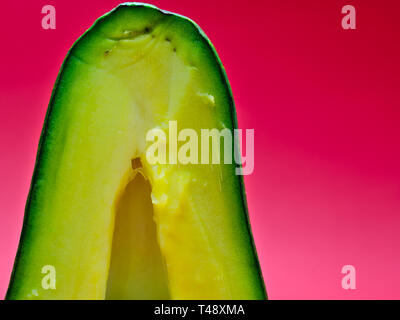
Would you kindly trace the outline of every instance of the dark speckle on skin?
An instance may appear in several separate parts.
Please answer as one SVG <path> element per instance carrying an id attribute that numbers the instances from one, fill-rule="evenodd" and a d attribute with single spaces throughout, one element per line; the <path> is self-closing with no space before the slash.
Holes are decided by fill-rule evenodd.
<path id="1" fill-rule="evenodd" d="M 165 39 L 168 43 L 169 41 L 170 43 L 171 39 L 167 37 Z"/>

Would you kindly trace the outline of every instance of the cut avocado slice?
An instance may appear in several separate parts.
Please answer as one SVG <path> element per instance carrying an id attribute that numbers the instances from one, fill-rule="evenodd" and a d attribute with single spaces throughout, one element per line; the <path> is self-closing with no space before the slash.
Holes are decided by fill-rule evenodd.
<path id="1" fill-rule="evenodd" d="M 160 10 L 150 5 L 125 3 L 103 16 L 73 45 L 64 62 L 53 90 L 40 141 L 37 159 L 27 202 L 21 239 L 6 299 L 266 299 L 266 294 L 250 229 L 242 177 L 235 174 L 235 164 L 149 164 L 146 155 L 146 133 L 153 128 L 167 129 L 170 121 L 176 121 L 179 129 L 192 128 L 198 133 L 204 128 L 233 129 L 237 127 L 233 99 L 224 70 L 212 45 L 197 25 L 187 18 Z M 43 285 L 47 275 L 45 265 L 54 268 L 54 287 Z"/>

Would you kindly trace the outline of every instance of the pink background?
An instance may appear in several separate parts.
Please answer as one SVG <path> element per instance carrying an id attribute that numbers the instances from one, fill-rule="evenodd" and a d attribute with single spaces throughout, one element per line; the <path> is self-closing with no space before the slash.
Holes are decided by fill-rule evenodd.
<path id="1" fill-rule="evenodd" d="M 246 178 L 249 207 L 257 247 L 269 295 L 273 299 L 343 299 L 400 298 L 400 94 L 399 85 L 400 29 L 398 1 L 357 0 L 345 1 L 297 0 L 276 1 L 262 0 L 252 1 L 218 0 L 208 1 L 170 0 L 153 2 L 156 6 L 191 17 L 201 26 L 215 45 L 226 68 L 236 101 L 240 128 L 255 128 L 255 172 Z M 68 49 L 79 35 L 99 16 L 115 6 L 119 2 L 102 0 L 38 1 L 4 1 L 1 12 L 0 89 L 0 223 L 0 298 L 5 295 L 22 224 L 24 207 L 34 163 L 39 136 L 50 95 L 58 70 Z M 357 12 L 357 30 L 342 30 L 341 25 L 341 7 L 347 4 L 355 5 Z M 46 4 L 55 5 L 57 12 L 57 30 L 41 29 L 41 7 Z M 357 290 L 341 289 L 341 267 L 347 264 L 354 265 L 357 271 Z"/>

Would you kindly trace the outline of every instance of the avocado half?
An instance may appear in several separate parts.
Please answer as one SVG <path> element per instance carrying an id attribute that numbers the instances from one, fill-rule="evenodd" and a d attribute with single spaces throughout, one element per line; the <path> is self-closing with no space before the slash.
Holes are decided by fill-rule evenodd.
<path id="1" fill-rule="evenodd" d="M 235 164 L 150 164 L 146 157 L 146 133 L 153 128 L 167 129 L 171 120 L 175 121 L 180 129 L 191 128 L 200 134 L 202 128 L 237 129 L 234 102 L 224 69 L 210 41 L 193 21 L 146 4 L 124 3 L 100 18 L 71 48 L 62 66 L 55 84 L 41 135 L 36 163 L 26 207 L 22 234 L 6 299 L 266 299 L 266 294 L 249 224 L 243 180 L 235 171 Z M 54 269 L 54 284 L 50 287 L 43 285 L 47 265 Z"/>

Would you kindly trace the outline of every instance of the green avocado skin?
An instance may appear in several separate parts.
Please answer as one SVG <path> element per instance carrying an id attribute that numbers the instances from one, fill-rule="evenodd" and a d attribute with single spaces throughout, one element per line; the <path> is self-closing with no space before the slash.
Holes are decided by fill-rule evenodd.
<path id="1" fill-rule="evenodd" d="M 32 273 L 30 269 L 30 261 L 35 257 L 31 249 L 33 238 L 32 232 L 36 227 L 36 220 L 41 219 L 39 191 L 43 183 L 47 182 L 47 167 L 56 165 L 52 159 L 54 154 L 52 143 L 52 134 L 58 130 L 58 124 L 62 116 L 62 109 L 59 102 L 64 90 L 68 90 L 68 85 L 73 82 L 75 64 L 71 60 L 72 55 L 81 56 L 89 53 L 94 48 L 88 48 L 87 43 L 93 35 L 98 33 L 118 19 L 119 15 L 126 12 L 135 12 L 136 15 L 165 16 L 176 21 L 177 26 L 188 33 L 188 41 L 197 46 L 201 46 L 204 52 L 203 57 L 215 72 L 214 77 L 218 78 L 221 84 L 220 93 L 226 100 L 229 107 L 222 111 L 221 115 L 230 130 L 237 128 L 237 118 L 232 93 L 225 70 L 211 42 L 197 24 L 183 16 L 161 10 L 152 5 L 140 3 L 123 3 L 98 19 L 73 45 L 69 51 L 61 67 L 52 92 L 39 142 L 35 166 L 27 199 L 23 224 L 19 245 L 7 293 L 5 299 L 10 300 L 24 299 L 22 293 L 27 279 Z M 236 191 L 233 200 L 242 212 L 240 219 L 242 228 L 240 236 L 248 249 L 247 258 L 253 262 L 252 268 L 254 275 L 249 281 L 251 281 L 258 300 L 268 299 L 250 227 L 244 182 L 242 176 L 237 176 L 234 187 Z"/>

